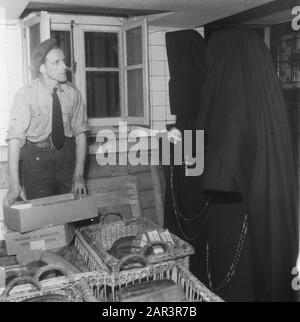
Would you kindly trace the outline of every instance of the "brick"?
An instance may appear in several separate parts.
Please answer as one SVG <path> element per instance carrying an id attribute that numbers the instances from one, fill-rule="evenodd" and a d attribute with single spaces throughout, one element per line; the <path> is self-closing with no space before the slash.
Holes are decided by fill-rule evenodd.
<path id="1" fill-rule="evenodd" d="M 151 94 L 151 106 L 165 106 L 167 105 L 166 100 L 166 92 L 164 91 L 152 91 Z"/>
<path id="2" fill-rule="evenodd" d="M 150 45 L 159 45 L 164 46 L 165 44 L 165 31 L 155 30 L 151 32 L 150 31 L 149 40 Z"/>
<path id="3" fill-rule="evenodd" d="M 150 80 L 151 91 L 166 91 L 167 87 L 166 86 L 166 82 L 167 82 L 165 77 L 163 76 L 152 76 L 151 75 Z"/>
<path id="4" fill-rule="evenodd" d="M 164 121 L 153 121 L 152 126 L 153 129 L 156 130 L 165 130 L 166 128 L 166 123 L 168 122 Z"/>
<path id="5" fill-rule="evenodd" d="M 167 119 L 167 113 L 166 106 L 153 106 L 153 113 L 152 118 L 154 122 L 157 121 L 166 121 Z"/>
<path id="6" fill-rule="evenodd" d="M 150 65 L 150 75 L 157 76 L 164 76 L 166 75 L 165 62 L 163 61 L 152 61 Z"/>
<path id="7" fill-rule="evenodd" d="M 165 46 L 161 45 L 152 45 L 154 46 L 150 46 L 150 60 L 153 61 L 165 61 L 167 57 L 166 56 L 166 50 Z"/>

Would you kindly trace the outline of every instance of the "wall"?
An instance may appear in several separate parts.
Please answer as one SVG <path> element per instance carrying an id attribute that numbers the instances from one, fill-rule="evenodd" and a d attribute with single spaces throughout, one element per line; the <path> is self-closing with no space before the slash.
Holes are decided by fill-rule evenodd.
<path id="1" fill-rule="evenodd" d="M 22 55 L 21 34 L 20 25 L 13 24 L 11 25 L 7 25 L 2 28 L 0 43 L 1 50 L 0 51 L 0 103 L 1 101 L 0 110 L 0 147 L 1 145 L 0 161 L 7 161 L 6 149 L 2 147 L 5 144 L 5 139 L 10 109 L 12 105 L 14 95 L 23 83 L 23 70 Z"/>
<path id="2" fill-rule="evenodd" d="M 3 24 L 4 18 L 3 15 L 0 19 L 1 24 L 0 29 L 0 206 L 0 222 L 3 218 L 2 207 L 2 201 L 7 191 L 8 184 L 7 161 L 7 146 L 5 143 L 5 139 L 8 123 L 10 110 L 13 101 L 14 95 L 23 83 L 23 70 L 22 55 L 21 34 L 20 23 L 9 21 Z"/>

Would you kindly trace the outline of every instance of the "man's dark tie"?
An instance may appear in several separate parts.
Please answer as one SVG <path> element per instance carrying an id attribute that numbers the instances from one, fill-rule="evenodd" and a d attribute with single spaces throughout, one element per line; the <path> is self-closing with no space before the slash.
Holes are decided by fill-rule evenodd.
<path id="1" fill-rule="evenodd" d="M 52 141 L 54 145 L 57 149 L 61 149 L 63 147 L 65 139 L 64 130 L 64 128 L 62 116 L 61 106 L 58 95 L 57 94 L 57 88 L 54 88 L 53 91 L 52 98 L 53 96 L 52 113 Z"/>

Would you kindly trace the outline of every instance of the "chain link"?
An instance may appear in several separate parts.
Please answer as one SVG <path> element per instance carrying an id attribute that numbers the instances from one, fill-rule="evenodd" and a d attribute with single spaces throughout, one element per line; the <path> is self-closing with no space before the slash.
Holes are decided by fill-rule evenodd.
<path id="1" fill-rule="evenodd" d="M 211 200 L 211 198 L 208 199 L 205 205 L 201 210 L 199 214 L 191 218 L 187 218 L 183 216 L 176 201 L 174 185 L 174 167 L 171 162 L 170 169 L 170 180 L 171 192 L 173 207 L 177 223 L 180 230 L 185 239 L 189 241 L 193 241 L 197 239 L 201 235 L 203 227 L 206 225 L 208 218 L 208 214 L 207 210 Z M 206 255 L 206 266 L 207 276 L 209 283 L 210 289 L 214 292 L 218 292 L 230 283 L 232 279 L 235 275 L 240 261 L 240 258 L 248 230 L 248 215 L 246 212 L 240 238 L 238 243 L 233 261 L 226 276 L 219 286 L 214 289 L 212 279 L 211 273 L 209 267 L 209 254 L 210 250 L 208 241 L 207 240 Z M 199 232 L 194 236 L 190 237 L 185 234 L 184 230 L 180 221 L 180 218 L 187 222 L 191 222 L 201 217 L 204 212 L 205 214 L 203 224 L 200 228 Z"/>
<path id="2" fill-rule="evenodd" d="M 238 244 L 236 250 L 234 258 L 232 263 L 226 276 L 219 286 L 215 288 L 214 287 L 213 285 L 211 273 L 209 267 L 209 255 L 210 249 L 208 241 L 207 240 L 206 255 L 206 271 L 210 289 L 214 292 L 218 292 L 219 291 L 229 284 L 232 279 L 236 273 L 242 251 L 247 234 L 248 228 L 248 216 L 246 212 L 245 216 L 243 226 Z"/>
<path id="3" fill-rule="evenodd" d="M 207 221 L 208 217 L 208 213 L 207 210 L 210 202 L 210 198 L 209 197 L 206 203 L 199 213 L 195 216 L 191 218 L 187 218 L 183 216 L 176 201 L 174 185 L 174 167 L 172 163 L 171 162 L 170 169 L 170 180 L 171 192 L 173 207 L 177 223 L 181 232 L 185 239 L 189 241 L 193 241 L 197 239 L 201 234 L 202 233 L 202 229 L 205 225 Z M 184 230 L 180 221 L 180 217 L 183 221 L 190 222 L 197 220 L 196 219 L 200 218 L 203 213 L 205 213 L 203 224 L 200 228 L 200 230 L 195 236 L 191 237 L 187 236 L 184 231 Z"/>

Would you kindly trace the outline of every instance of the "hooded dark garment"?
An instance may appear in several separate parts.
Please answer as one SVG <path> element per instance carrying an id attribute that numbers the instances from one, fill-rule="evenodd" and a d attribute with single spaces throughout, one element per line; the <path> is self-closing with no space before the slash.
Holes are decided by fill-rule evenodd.
<path id="1" fill-rule="evenodd" d="M 251 252 L 251 267 L 253 275 L 255 301 L 288 301 L 293 299 L 293 291 L 291 285 L 292 277 L 291 272 L 296 262 L 297 253 L 296 214 L 296 175 L 286 112 L 279 82 L 269 51 L 262 38 L 255 32 L 245 28 L 216 31 L 211 37 L 208 49 L 208 64 L 209 72 L 198 117 L 198 129 L 205 129 L 207 137 L 207 150 L 205 162 L 203 189 L 207 193 L 220 192 L 241 194 L 248 216 L 249 230 L 248 234 Z M 216 258 L 218 250 L 214 248 L 214 255 Z"/>
<path id="2" fill-rule="evenodd" d="M 172 114 L 176 116 L 176 128 L 182 132 L 182 142 L 184 142 L 184 130 L 191 130 L 193 134 L 193 144 L 195 149 L 195 131 L 197 123 L 197 116 L 199 111 L 206 75 L 206 54 L 207 46 L 205 41 L 197 31 L 193 30 L 183 30 L 179 31 L 171 32 L 166 33 L 166 45 L 170 75 L 169 88 L 170 109 Z M 183 220 L 174 210 L 170 180 L 170 167 L 166 166 L 164 170 L 166 181 L 165 216 L 164 221 L 165 227 L 175 234 L 191 243 L 195 249 L 196 255 L 191 258 L 191 269 L 194 274 L 198 276 L 200 262 L 198 255 L 199 253 L 198 248 L 199 242 L 192 237 L 199 235 L 199 229 L 203 221 L 203 216 L 195 218 L 197 220 Z M 181 214 L 188 219 L 195 216 L 205 205 L 207 200 L 207 196 L 201 194 L 202 176 L 196 177 L 189 177 L 185 176 L 185 165 L 177 165 L 173 167 L 174 183 L 173 191 L 176 202 Z"/>
<path id="3" fill-rule="evenodd" d="M 197 121 L 197 117 L 201 101 L 201 96 L 206 76 L 206 51 L 207 49 L 206 42 L 198 32 L 194 30 L 181 30 L 183 31 L 167 32 L 166 35 L 166 45 L 170 77 L 169 84 L 169 94 L 171 114 L 177 116 L 177 118 L 188 118 L 194 121 L 194 125 L 193 128 L 195 128 Z"/>

